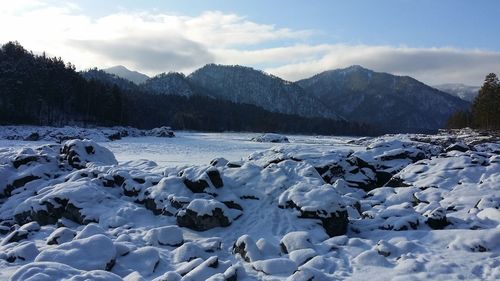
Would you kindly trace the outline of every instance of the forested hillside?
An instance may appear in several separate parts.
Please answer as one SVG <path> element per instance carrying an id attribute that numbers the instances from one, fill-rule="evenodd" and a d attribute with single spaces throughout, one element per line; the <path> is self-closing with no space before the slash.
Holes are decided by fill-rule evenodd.
<path id="1" fill-rule="evenodd" d="M 205 96 L 156 95 L 114 75 L 93 69 L 80 75 L 72 64 L 63 62 L 60 58 L 52 58 L 45 55 L 36 55 L 26 50 L 18 42 L 10 42 L 0 47 L 0 124 L 27 124 L 60 126 L 73 124 L 86 126 L 101 125 L 106 126 L 117 125 L 132 126 L 140 128 L 150 128 L 169 124 L 176 129 L 187 129 L 209 131 L 271 131 L 295 133 L 336 134 L 349 134 L 364 135 L 377 133 L 374 129 L 359 124 L 322 118 L 310 118 L 270 112 L 253 105 L 238 104 Z"/>

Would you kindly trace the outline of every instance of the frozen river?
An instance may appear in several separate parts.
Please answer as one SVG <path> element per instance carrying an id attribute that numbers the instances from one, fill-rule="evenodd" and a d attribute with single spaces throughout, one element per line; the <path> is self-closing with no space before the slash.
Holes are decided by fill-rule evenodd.
<path id="1" fill-rule="evenodd" d="M 232 161 L 237 161 L 256 151 L 267 149 L 277 145 L 321 146 L 327 149 L 337 146 L 348 146 L 347 141 L 353 138 L 343 137 L 309 136 L 289 136 L 290 144 L 262 143 L 251 141 L 251 138 L 257 136 L 257 134 L 245 133 L 207 133 L 177 132 L 175 138 L 165 138 L 149 137 L 127 138 L 118 141 L 102 143 L 100 143 L 112 151 L 119 162 L 142 159 L 153 160 L 161 166 L 173 166 L 191 164 L 208 164 L 213 158 L 222 157 Z"/>

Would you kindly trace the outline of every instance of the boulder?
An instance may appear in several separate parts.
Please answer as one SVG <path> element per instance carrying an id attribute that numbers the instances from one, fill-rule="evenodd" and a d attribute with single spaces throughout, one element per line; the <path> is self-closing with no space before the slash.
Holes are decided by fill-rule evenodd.
<path id="1" fill-rule="evenodd" d="M 283 135 L 272 133 L 267 133 L 260 136 L 252 138 L 251 140 L 257 142 L 262 142 L 281 143 L 289 143 L 289 141 L 287 137 Z"/>
<path id="2" fill-rule="evenodd" d="M 177 224 L 182 227 L 186 227 L 198 231 L 203 231 L 218 227 L 225 227 L 230 225 L 232 220 L 228 215 L 228 208 L 222 203 L 212 199 L 195 199 L 183 210 L 179 211 L 177 215 Z"/>
<path id="3" fill-rule="evenodd" d="M 163 126 L 162 127 L 156 128 L 154 128 L 148 131 L 146 134 L 150 136 L 161 137 L 169 137 L 167 138 L 175 137 L 175 134 L 171 127 Z"/>
<path id="4" fill-rule="evenodd" d="M 163 226 L 165 227 L 153 228 L 147 232 L 144 238 L 147 242 L 148 245 L 159 246 L 157 245 L 164 246 L 170 246 L 177 247 L 183 244 L 184 241 L 182 229 L 176 226 Z"/>
<path id="5" fill-rule="evenodd" d="M 80 140 L 76 139 L 72 140 L 66 141 L 61 149 L 60 154 L 61 159 L 68 162 L 68 164 L 74 168 L 79 169 L 85 168 L 88 163 L 92 163 L 100 165 L 113 165 L 118 164 L 112 152 L 105 148 L 90 140 Z"/>
<path id="6" fill-rule="evenodd" d="M 115 260 L 116 250 L 114 245 L 111 239 L 101 234 L 82 239 L 78 239 L 59 245 L 54 248 L 49 248 L 41 252 L 36 258 L 36 262 L 46 261 L 62 263 L 82 270 L 110 270 L 113 266 Z"/>
<path id="7" fill-rule="evenodd" d="M 446 212 L 444 208 L 440 207 L 437 208 L 431 211 L 424 213 L 424 216 L 427 217 L 426 223 L 433 229 L 442 229 L 446 227 L 449 223 L 446 216 Z"/>
<path id="8" fill-rule="evenodd" d="M 53 231 L 47 239 L 47 244 L 50 245 L 57 245 L 65 243 L 70 241 L 76 236 L 76 232 L 66 227 L 60 227 Z"/>
<path id="9" fill-rule="evenodd" d="M 279 199 L 279 206 L 283 208 L 292 208 L 298 210 L 300 218 L 304 218 L 317 219 L 321 220 L 323 226 L 327 234 L 332 237 L 345 234 L 347 232 L 348 220 L 348 215 L 345 203 L 339 193 L 330 185 L 326 184 L 322 186 L 313 186 L 304 183 L 300 183 L 293 186 L 284 192 L 282 194 Z"/>

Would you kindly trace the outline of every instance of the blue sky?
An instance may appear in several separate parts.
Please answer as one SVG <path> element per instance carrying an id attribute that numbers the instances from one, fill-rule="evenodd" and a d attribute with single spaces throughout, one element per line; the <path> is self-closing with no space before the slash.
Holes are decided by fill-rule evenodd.
<path id="1" fill-rule="evenodd" d="M 429 84 L 456 82 L 479 85 L 486 73 L 500 70 L 500 36 L 496 36 L 500 22 L 500 1 L 490 0 L 465 1 L 461 0 L 418 0 L 283 1 L 248 0 L 244 1 L 214 0 L 151 1 L 113 0 L 101 1 L 19 0 L 14 3 L 4 4 L 0 14 L 0 41 L 17 40 L 34 52 L 46 51 L 73 62 L 81 69 L 94 66 L 107 67 L 118 64 L 152 75 L 162 72 L 177 71 L 188 73 L 206 63 L 241 64 L 258 68 L 290 80 L 305 78 L 321 71 L 358 64 L 380 71 L 413 76 Z"/>
<path id="2" fill-rule="evenodd" d="M 500 36 L 493 36 L 500 26 L 500 0 L 380 0 L 318 1 L 274 0 L 230 1 L 226 0 L 138 1 L 128 0 L 124 1 L 110 0 L 105 1 L 88 0 L 79 2 L 86 12 L 95 15 L 103 15 L 125 9 L 138 10 L 157 10 L 194 16 L 208 10 L 214 10 L 241 15 L 253 21 L 270 24 L 285 28 L 317 30 L 318 34 L 307 41 L 313 43 L 332 43 L 408 45 L 414 47 L 435 47 L 450 46 L 462 48 L 476 48 L 500 51 Z"/>

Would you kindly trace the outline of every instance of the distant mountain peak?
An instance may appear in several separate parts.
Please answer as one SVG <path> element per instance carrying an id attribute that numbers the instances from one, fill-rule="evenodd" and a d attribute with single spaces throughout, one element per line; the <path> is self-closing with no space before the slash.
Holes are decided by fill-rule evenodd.
<path id="1" fill-rule="evenodd" d="M 474 100 L 474 99 L 477 95 L 480 89 L 480 87 L 479 86 L 475 86 L 467 85 L 460 83 L 445 83 L 447 84 L 434 85 L 433 87 L 439 90 L 450 94 L 458 97 L 462 99 L 470 102 Z"/>
<path id="2" fill-rule="evenodd" d="M 140 84 L 146 81 L 146 80 L 150 78 L 146 75 L 142 73 L 135 71 L 129 69 L 122 65 L 119 65 L 104 69 L 103 70 L 108 73 L 113 74 L 121 78 L 131 81 L 136 84 Z"/>
<path id="3" fill-rule="evenodd" d="M 194 84 L 205 90 L 205 94 L 209 93 L 213 97 L 237 103 L 249 104 L 264 108 L 268 111 L 289 114 L 293 114 L 306 117 L 321 117 L 335 119 L 343 119 L 331 108 L 327 108 L 316 98 L 304 92 L 302 88 L 296 84 L 267 73 L 250 67 L 235 65 L 208 64 L 188 75 L 188 79 Z"/>
<path id="4" fill-rule="evenodd" d="M 411 132 L 420 131 L 432 131 L 442 127 L 449 116 L 457 110 L 467 109 L 470 104 L 451 95 L 433 88 L 409 76 L 399 76 L 381 72 L 376 72 L 357 65 L 345 68 L 327 71 L 317 74 L 310 78 L 295 82 L 307 92 L 321 100 L 325 104 L 335 108 L 338 113 L 349 120 L 373 125 L 384 128 L 389 131 L 398 132 L 407 131 Z"/>

